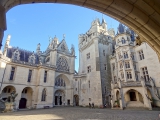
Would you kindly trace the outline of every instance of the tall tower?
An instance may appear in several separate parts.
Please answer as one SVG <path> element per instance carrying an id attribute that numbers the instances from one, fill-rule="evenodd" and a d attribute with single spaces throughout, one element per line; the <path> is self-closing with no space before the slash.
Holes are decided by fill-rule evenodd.
<path id="1" fill-rule="evenodd" d="M 86 100 L 86 104 L 90 102 L 94 102 L 97 106 L 108 103 L 109 102 L 108 97 L 110 93 L 110 82 L 111 78 L 109 76 L 110 71 L 109 64 L 109 60 L 108 58 L 109 56 L 112 52 L 112 38 L 108 35 L 106 23 L 104 19 L 103 19 L 101 25 L 98 18 L 92 22 L 91 27 L 88 31 L 84 34 L 79 35 L 79 59 L 80 57 L 79 64 L 79 74 L 86 74 L 86 79 L 85 84 L 87 91 L 87 92 L 83 94 Z M 88 102 L 87 100 L 88 98 Z"/>

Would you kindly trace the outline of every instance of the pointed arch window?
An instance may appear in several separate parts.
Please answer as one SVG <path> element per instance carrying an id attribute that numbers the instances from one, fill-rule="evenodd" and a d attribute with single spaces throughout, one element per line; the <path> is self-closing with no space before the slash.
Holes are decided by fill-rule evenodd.
<path id="1" fill-rule="evenodd" d="M 46 101 L 46 89 L 43 89 L 42 94 L 41 101 Z"/>
<path id="2" fill-rule="evenodd" d="M 55 86 L 58 87 L 65 87 L 66 86 L 65 82 L 62 78 L 58 78 L 55 82 Z"/>

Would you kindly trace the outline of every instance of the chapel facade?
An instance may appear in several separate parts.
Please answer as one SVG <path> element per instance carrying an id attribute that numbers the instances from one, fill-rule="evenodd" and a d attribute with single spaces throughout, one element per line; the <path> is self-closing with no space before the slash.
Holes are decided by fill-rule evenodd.
<path id="1" fill-rule="evenodd" d="M 0 53 L 0 99 L 1 97 L 4 101 L 12 91 L 16 91 L 19 94 L 16 98 L 16 109 L 31 108 L 40 108 L 58 106 L 87 106 L 91 103 L 98 107 L 105 105 L 115 108 L 117 106 L 122 109 L 129 107 L 144 107 L 150 109 L 152 108 L 152 101 L 154 99 L 155 106 L 160 106 L 159 98 L 160 90 L 160 66 L 158 58 L 156 54 L 147 43 L 142 43 L 142 45 L 136 45 L 135 39 L 136 33 L 120 24 L 116 36 L 113 28 L 108 30 L 106 21 L 103 18 L 101 22 L 98 18 L 92 21 L 90 29 L 85 34 L 80 34 L 78 38 L 79 54 L 79 67 L 78 71 L 75 71 L 75 61 L 76 55 L 74 46 L 72 45 L 69 51 L 65 38 L 63 38 L 60 43 L 57 37 L 51 38 L 48 46 L 44 52 L 41 51 L 41 46 L 39 43 L 37 46 L 36 52 L 29 51 L 16 47 L 11 46 L 10 43 L 11 36 L 8 35 L 3 52 Z"/>
<path id="2" fill-rule="evenodd" d="M 0 75 L 1 83 L 1 96 L 4 101 L 10 93 L 14 90 L 19 94 L 16 98 L 16 108 L 20 109 L 23 108 L 37 108 L 52 107 L 58 105 L 72 105 L 73 103 L 72 86 L 72 82 L 73 76 L 75 72 L 75 52 L 73 44 L 70 51 L 67 45 L 64 38 L 59 44 L 58 38 L 54 37 L 49 44 L 45 52 L 41 52 L 39 43 L 37 46 L 36 52 L 27 51 L 17 47 L 13 47 L 9 45 L 10 40 L 11 36 L 9 35 L 6 42 L 3 53 L 1 53 L 0 65 L 1 69 Z"/>

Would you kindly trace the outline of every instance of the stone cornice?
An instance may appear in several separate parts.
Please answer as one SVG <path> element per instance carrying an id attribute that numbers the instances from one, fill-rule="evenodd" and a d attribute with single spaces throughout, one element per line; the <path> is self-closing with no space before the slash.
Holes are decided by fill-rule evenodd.
<path id="1" fill-rule="evenodd" d="M 56 70 L 56 72 L 66 74 L 75 74 L 73 73 L 72 73 L 65 71 Z"/>
<path id="2" fill-rule="evenodd" d="M 93 38 L 91 41 L 90 41 L 85 45 L 78 50 L 82 51 L 93 44 L 94 42 Z"/>
<path id="3" fill-rule="evenodd" d="M 87 74 L 77 74 L 72 77 L 74 78 L 78 78 L 87 77 Z"/>
<path id="4" fill-rule="evenodd" d="M 43 64 L 33 64 L 26 62 L 14 60 L 11 59 L 11 60 L 12 61 L 7 63 L 12 65 L 15 64 L 13 65 L 18 64 L 20 66 L 25 67 L 29 67 L 40 68 L 44 68 L 47 69 L 45 68 L 55 70 L 56 68 L 57 67 L 53 65 Z"/>

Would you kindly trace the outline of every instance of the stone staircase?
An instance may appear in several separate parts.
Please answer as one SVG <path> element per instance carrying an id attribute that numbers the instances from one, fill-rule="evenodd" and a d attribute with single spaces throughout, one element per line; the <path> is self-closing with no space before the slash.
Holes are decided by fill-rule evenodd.
<path id="1" fill-rule="evenodd" d="M 147 110 L 149 109 L 145 108 L 143 103 L 139 101 L 130 101 L 126 103 L 128 104 L 127 105 L 125 109 L 126 110 Z"/>
<path id="2" fill-rule="evenodd" d="M 133 108 L 138 107 L 143 108 L 144 106 L 144 104 L 142 102 L 138 101 L 131 101 L 127 102 L 127 106 L 128 108 L 135 107 Z"/>

